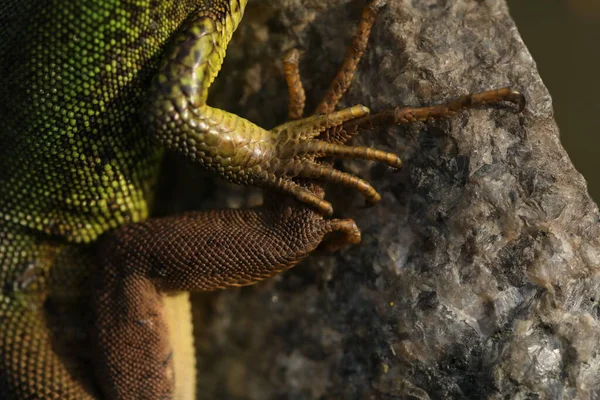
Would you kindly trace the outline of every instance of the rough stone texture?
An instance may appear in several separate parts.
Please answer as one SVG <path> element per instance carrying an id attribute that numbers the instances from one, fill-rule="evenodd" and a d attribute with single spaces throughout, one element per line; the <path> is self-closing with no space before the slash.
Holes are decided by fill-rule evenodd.
<path id="1" fill-rule="evenodd" d="M 449 398 L 586 399 L 600 398 L 600 292 L 599 211 L 587 193 L 585 183 L 560 145 L 549 96 L 502 0 L 389 0 L 374 29 L 370 46 L 344 104 L 362 103 L 377 111 L 397 105 L 423 105 L 443 101 L 468 92 L 511 85 L 524 92 L 529 102 L 525 112 L 517 116 L 502 108 L 467 111 L 450 120 L 366 133 L 354 142 L 401 153 L 406 167 L 397 174 L 376 164 L 354 161 L 339 164 L 345 169 L 369 179 L 384 197 L 381 204 L 364 210 L 359 194 L 332 187 L 328 192 L 339 215 L 355 218 L 363 233 L 363 244 L 333 255 L 317 254 L 278 278 L 249 288 L 196 296 L 201 398 L 258 399 L 445 399 Z M 365 1 L 282 0 L 278 2 L 251 0 L 247 15 L 233 42 L 211 102 L 269 127 L 286 119 L 286 91 L 279 58 L 289 47 L 300 46 L 306 50 L 302 64 L 305 85 L 313 106 L 341 62 Z M 240 189 L 226 189 L 202 201 L 205 206 L 251 202 Z M 171 182 L 173 191 L 180 184 L 192 200 L 199 178 L 186 172 L 183 183 Z M 199 199 L 184 205 L 171 205 L 172 210 L 198 205 Z"/>

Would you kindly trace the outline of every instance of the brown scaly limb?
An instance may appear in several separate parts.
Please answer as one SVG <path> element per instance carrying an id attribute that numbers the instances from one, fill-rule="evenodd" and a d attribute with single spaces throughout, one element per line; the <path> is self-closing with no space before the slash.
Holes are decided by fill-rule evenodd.
<path id="1" fill-rule="evenodd" d="M 328 233 L 336 232 L 341 235 L 328 244 L 329 249 L 360 241 L 360 232 L 352 220 L 325 219 L 333 211 L 319 182 L 332 181 L 357 189 L 372 203 L 380 199 L 379 194 L 366 181 L 335 169 L 319 158 L 330 156 L 351 157 L 381 161 L 398 169 L 402 164 L 397 155 L 368 148 L 343 145 L 349 138 L 365 129 L 382 124 L 409 122 L 449 116 L 459 109 L 504 100 L 519 102 L 522 97 L 509 89 L 469 96 L 442 106 L 398 109 L 369 116 L 367 108 L 359 105 L 335 112 L 334 108 L 349 85 L 360 57 L 363 53 L 375 15 L 385 2 L 376 0 L 368 3 L 352 46 L 340 70 L 313 116 L 303 118 L 304 92 L 300 80 L 297 55 L 286 58 L 285 72 L 290 94 L 289 112 L 291 121 L 267 131 L 241 118 L 205 104 L 208 88 L 220 66 L 225 46 L 241 17 L 246 1 L 234 2 L 241 7 L 234 9 L 229 1 L 215 1 L 212 9 L 203 9 L 183 27 L 176 38 L 153 88 L 147 118 L 147 127 L 166 146 L 220 174 L 231 181 L 276 189 L 277 195 L 268 199 L 261 208 L 196 212 L 123 226 L 105 238 L 98 249 L 102 264 L 95 281 L 96 328 L 95 332 L 98 375 L 106 397 L 119 399 L 193 397 L 193 382 L 177 390 L 183 352 L 193 350 L 177 347 L 168 334 L 177 328 L 167 324 L 164 293 L 206 290 L 253 284 L 294 266 L 314 250 Z M 193 356 L 187 362 L 185 368 L 194 370 Z"/>

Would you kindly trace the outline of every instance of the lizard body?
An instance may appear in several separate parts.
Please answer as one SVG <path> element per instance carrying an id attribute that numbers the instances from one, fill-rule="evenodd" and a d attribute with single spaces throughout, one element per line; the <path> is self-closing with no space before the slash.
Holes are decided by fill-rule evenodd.
<path id="1" fill-rule="evenodd" d="M 178 354 L 174 363 L 164 322 L 187 305 L 184 297 L 165 299 L 157 295 L 160 329 L 153 330 L 167 355 L 153 348 L 148 352 L 162 358 L 157 366 L 144 354 L 122 348 L 111 348 L 110 340 L 127 341 L 126 327 L 108 328 L 94 323 L 117 314 L 112 303 L 103 308 L 101 292 L 97 314 L 90 311 L 98 279 L 111 280 L 115 265 L 110 257 L 121 244 L 117 239 L 103 248 L 105 260 L 98 262 L 96 240 L 115 228 L 147 219 L 162 151 L 153 141 L 156 135 L 168 146 L 189 132 L 185 129 L 199 125 L 203 131 L 177 142 L 172 147 L 193 158 L 202 153 L 201 163 L 234 181 L 257 184 L 257 176 L 267 184 L 286 175 L 285 168 L 262 173 L 265 157 L 250 164 L 259 172 L 246 172 L 245 166 L 227 160 L 234 146 L 244 151 L 249 143 L 263 143 L 273 161 L 281 159 L 274 153 L 277 136 L 233 115 L 205 106 L 207 90 L 219 70 L 229 40 L 243 14 L 246 1 L 183 1 L 81 0 L 66 2 L 29 0 L 24 2 L 3 1 L 0 58 L 2 62 L 0 115 L 2 148 L 0 186 L 0 284 L 0 398 L 98 398 L 102 393 L 111 398 L 153 398 L 177 396 L 193 397 L 193 356 Z M 301 236 L 297 246 L 282 239 L 276 249 L 269 248 L 269 233 L 259 242 L 241 236 L 250 243 L 243 258 L 256 257 L 256 271 L 232 270 L 228 279 L 226 261 L 236 262 L 236 250 L 226 243 L 230 235 L 253 236 L 252 227 L 245 231 L 234 224 L 250 220 L 268 231 L 280 212 L 202 213 L 191 218 L 195 230 L 201 224 L 200 239 L 222 240 L 209 234 L 222 224 L 232 227 L 220 248 L 211 250 L 211 243 L 198 243 L 199 254 L 191 255 L 198 264 L 223 268 L 212 272 L 225 278 L 205 283 L 200 277 L 198 290 L 252 283 L 293 265 L 315 248 L 323 234 L 336 228 L 329 223 L 314 224 L 315 238 L 302 228 L 302 218 L 322 220 L 320 214 L 298 208 L 300 226 L 281 226 L 283 236 L 296 232 Z M 331 121 L 327 118 L 307 122 L 304 130 L 290 129 L 286 131 L 313 134 L 355 116 L 351 113 Z M 120 366 L 130 353 L 129 361 L 156 371 L 154 383 L 140 372 L 125 374 Z M 193 110 L 197 118 L 178 131 L 170 132 L 172 120 L 180 119 Z M 99 333 L 93 338 L 104 344 L 94 351 L 89 339 L 90 326 L 97 332 L 110 332 L 107 337 Z M 287 187 L 305 194 L 320 204 L 326 204 L 287 178 Z M 195 138 L 201 146 L 196 154 L 190 154 L 185 147 Z M 241 164 L 248 163 L 248 155 L 262 154 L 260 148 L 242 154 Z M 189 322 L 180 322 L 176 328 L 191 335 Z M 171 283 L 164 290 L 179 291 L 185 288 Z M 128 315 L 125 324 L 144 319 Z M 216 251 L 212 261 L 197 260 Z M 267 249 L 251 249 L 254 242 Z M 210 162 L 211 154 L 222 161 Z M 173 374 L 180 375 L 176 388 Z M 132 270 L 139 269 L 140 263 L 135 261 Z M 98 379 L 89 371 L 98 369 Z M 134 279 L 136 285 L 150 283 Z M 297 158 L 292 148 L 289 158 Z"/>
<path id="2" fill-rule="evenodd" d="M 341 74 L 318 109 L 319 115 L 302 119 L 297 100 L 293 120 L 269 131 L 206 103 L 208 89 L 219 71 L 229 41 L 244 12 L 246 0 L 187 0 L 176 2 L 149 0 L 74 0 L 67 2 L 32 0 L 3 0 L 0 9 L 0 142 L 0 327 L 0 398 L 14 399 L 157 398 L 194 398 L 194 365 L 187 298 L 184 294 L 166 298 L 164 294 L 253 284 L 296 264 L 314 250 L 328 232 L 339 231 L 345 236 L 335 245 L 357 242 L 361 236 L 352 221 L 323 218 L 333 212 L 320 188 L 302 179 L 325 179 L 358 189 L 372 203 L 380 196 L 368 183 L 316 160 L 327 155 L 373 159 L 398 167 L 402 164 L 397 156 L 368 148 L 345 146 L 345 142 L 361 129 L 382 123 L 402 123 L 446 116 L 471 105 L 504 100 L 521 103 L 519 95 L 507 89 L 464 97 L 447 105 L 418 109 L 395 109 L 369 117 L 367 108 L 358 106 L 337 112 L 333 111 L 356 66 L 373 18 L 383 1 L 370 1 L 349 59 L 351 67 Z M 267 187 L 292 196 L 276 197 L 258 209 L 198 212 L 159 219 L 148 219 L 162 151 L 154 140 L 234 182 Z M 293 101 L 301 97 L 298 79 L 289 85 Z"/>
<path id="3" fill-rule="evenodd" d="M 88 341 L 89 309 L 72 305 L 89 304 L 88 278 L 96 263 L 92 243 L 103 233 L 124 223 L 140 221 L 148 216 L 161 150 L 143 130 L 138 120 L 144 93 L 155 73 L 165 43 L 186 17 L 198 7 L 197 2 L 105 1 L 9 1 L 3 1 L 0 59 L 2 96 L 0 107 L 2 151 L 0 170 L 0 244 L 0 327 L 0 398 L 91 398 L 100 392 L 92 377 Z M 84 349 L 88 354 L 77 353 L 73 348 Z"/>

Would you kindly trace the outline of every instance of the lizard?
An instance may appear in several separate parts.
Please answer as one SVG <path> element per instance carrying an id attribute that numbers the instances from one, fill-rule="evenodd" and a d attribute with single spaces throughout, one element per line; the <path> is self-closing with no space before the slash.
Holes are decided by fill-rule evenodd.
<path id="1" fill-rule="evenodd" d="M 345 61 L 313 116 L 303 117 L 304 95 L 298 71 L 298 54 L 292 51 L 284 64 L 290 95 L 290 121 L 268 131 L 242 118 L 207 105 L 208 90 L 219 71 L 228 44 L 245 11 L 247 0 L 187 0 L 176 2 L 153 0 L 75 0 L 68 2 L 32 0 L 3 0 L 0 9 L 0 142 L 0 399 L 194 398 L 194 362 L 186 292 L 252 284 L 294 266 L 318 247 L 326 234 L 336 231 L 342 235 L 327 244 L 332 249 L 360 241 L 360 232 L 352 220 L 330 218 L 333 210 L 317 180 L 336 182 L 359 190 L 371 204 L 379 201 L 379 193 L 364 180 L 332 168 L 321 156 L 368 158 L 399 168 L 402 162 L 397 155 L 345 144 L 355 134 L 382 124 L 398 124 L 446 117 L 471 106 L 507 101 L 517 104 L 517 112 L 524 107 L 524 97 L 514 90 L 505 88 L 467 95 L 449 103 L 420 108 L 400 107 L 373 114 L 363 105 L 333 111 L 350 82 L 365 47 L 370 28 L 384 1 L 369 0 Z M 232 182 L 262 187 L 274 193 L 261 208 L 196 212 L 162 218 L 150 218 L 157 175 L 165 148 L 179 153 Z"/>

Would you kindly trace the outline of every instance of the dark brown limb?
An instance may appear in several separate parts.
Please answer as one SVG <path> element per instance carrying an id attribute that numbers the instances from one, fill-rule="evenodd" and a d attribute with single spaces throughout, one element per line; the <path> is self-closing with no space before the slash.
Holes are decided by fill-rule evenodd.
<path id="1" fill-rule="evenodd" d="M 173 217 L 154 219 L 122 227 L 105 238 L 99 249 L 102 267 L 93 281 L 96 316 L 95 338 L 98 344 L 95 362 L 98 367 L 99 379 L 107 384 L 104 388 L 107 398 L 131 399 L 146 398 L 171 398 L 173 389 L 173 355 L 163 308 L 163 293 L 173 291 L 206 291 L 235 286 L 250 285 L 270 277 L 295 265 L 313 251 L 329 232 L 341 231 L 336 247 L 346 243 L 357 243 L 360 239 L 360 231 L 350 220 L 324 219 L 321 214 L 289 198 L 271 206 L 254 209 L 195 212 Z"/>

